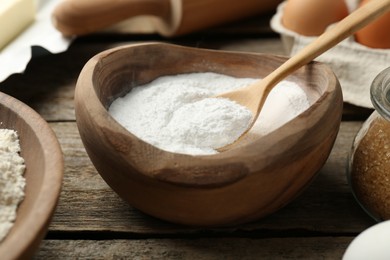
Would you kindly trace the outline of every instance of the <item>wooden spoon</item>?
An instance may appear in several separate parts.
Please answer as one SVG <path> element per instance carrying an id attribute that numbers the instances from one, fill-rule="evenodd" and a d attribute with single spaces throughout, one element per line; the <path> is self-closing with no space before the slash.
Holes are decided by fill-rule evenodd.
<path id="1" fill-rule="evenodd" d="M 339 22 L 332 28 L 324 33 L 294 56 L 288 60 L 266 77 L 250 85 L 243 88 L 218 95 L 217 97 L 227 98 L 240 104 L 248 108 L 253 114 L 253 120 L 247 130 L 241 137 L 247 133 L 256 121 L 268 95 L 275 85 L 287 76 L 311 61 L 349 36 L 386 12 L 390 9 L 390 0 L 372 0 L 372 1 L 356 10 Z M 218 149 L 219 151 L 223 151 L 229 149 L 234 143 Z"/>

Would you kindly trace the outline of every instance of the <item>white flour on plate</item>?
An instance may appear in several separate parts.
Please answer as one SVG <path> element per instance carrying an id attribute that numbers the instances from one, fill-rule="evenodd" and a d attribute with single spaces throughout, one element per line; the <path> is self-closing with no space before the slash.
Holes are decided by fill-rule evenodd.
<path id="1" fill-rule="evenodd" d="M 161 149 L 172 152 L 197 155 L 215 154 L 217 148 L 222 147 L 235 141 L 248 127 L 252 117 L 251 112 L 244 107 L 227 99 L 215 98 L 209 98 L 218 94 L 245 86 L 255 81 L 257 79 L 245 78 L 237 78 L 215 73 L 208 72 L 206 73 L 192 73 L 161 77 L 145 85 L 134 88 L 126 96 L 115 99 L 109 109 L 109 113 L 122 125 L 129 131 L 141 139 Z M 255 124 L 254 129 L 259 133 L 264 135 L 274 130 L 293 118 L 310 106 L 307 97 L 303 90 L 293 82 L 283 81 L 272 90 L 259 116 L 260 124 Z"/>
<path id="2" fill-rule="evenodd" d="M 2 241 L 11 229 L 16 218 L 16 214 L 18 206 L 24 197 L 25 178 L 23 176 L 25 168 L 24 159 L 19 155 L 20 149 L 19 140 L 16 131 L 8 129 L 0 129 L 0 242 Z"/>

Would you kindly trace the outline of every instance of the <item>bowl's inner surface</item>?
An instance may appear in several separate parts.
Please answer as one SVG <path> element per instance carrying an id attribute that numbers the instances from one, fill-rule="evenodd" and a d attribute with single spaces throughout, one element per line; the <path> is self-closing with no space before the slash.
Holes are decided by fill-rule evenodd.
<path id="1" fill-rule="evenodd" d="M 263 78 L 284 62 L 286 58 L 278 57 L 265 54 L 231 53 L 198 49 L 197 50 L 163 45 L 147 45 L 143 46 L 138 46 L 114 52 L 100 60 L 95 69 L 93 77 L 95 88 L 102 103 L 106 106 L 110 104 L 114 98 L 123 95 L 129 91 L 134 87 L 147 83 L 161 76 L 185 73 L 202 72 L 213 72 L 238 77 L 242 77 Z M 320 73 L 311 73 L 312 66 L 307 66 L 286 78 L 297 83 L 308 93 L 311 103 L 314 103 L 326 90 L 329 83 L 329 79 Z"/>
<path id="2" fill-rule="evenodd" d="M 20 216 L 26 211 L 26 212 L 33 206 L 31 202 L 35 201 L 42 184 L 44 171 L 44 158 L 41 145 L 38 140 L 36 135 L 29 125 L 23 120 L 17 114 L 10 110 L 2 104 L 0 104 L 0 109 L 3 113 L 0 113 L 0 120 L 2 128 L 12 129 L 17 131 L 21 148 L 21 155 L 25 161 L 26 168 L 24 176 L 26 178 L 25 197 L 19 208 Z"/>

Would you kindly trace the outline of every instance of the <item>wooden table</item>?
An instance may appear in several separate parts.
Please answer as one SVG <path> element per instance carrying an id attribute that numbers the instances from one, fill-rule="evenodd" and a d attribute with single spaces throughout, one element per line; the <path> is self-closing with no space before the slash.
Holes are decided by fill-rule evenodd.
<path id="1" fill-rule="evenodd" d="M 64 54 L 36 56 L 29 64 L 25 73 L 12 76 L 0 84 L 0 90 L 21 100 L 33 108 L 47 120 L 56 133 L 64 152 L 65 168 L 63 187 L 58 206 L 47 235 L 35 257 L 37 259 L 61 259 L 66 258 L 109 259 L 113 258 L 142 259 L 162 258 L 167 259 L 258 259 L 262 258 L 277 259 L 340 259 L 348 245 L 357 234 L 375 223 L 363 211 L 356 203 L 349 189 L 346 176 L 347 157 L 354 137 L 362 122 L 372 111 L 345 104 L 343 119 L 338 137 L 329 159 L 311 186 L 299 197 L 290 204 L 272 215 L 254 222 L 238 226 L 223 228 L 195 228 L 176 225 L 159 220 L 143 214 L 122 201 L 107 185 L 101 178 L 90 161 L 81 142 L 76 125 L 73 102 L 75 82 L 82 67 L 88 59 L 98 52 L 116 46 L 141 41 L 166 41 L 156 35 L 121 35 L 107 34 L 86 37 L 77 39 Z M 202 48 L 285 54 L 280 38 L 271 32 L 260 20 L 240 24 L 235 24 L 179 38 L 168 40 L 174 43 Z"/>

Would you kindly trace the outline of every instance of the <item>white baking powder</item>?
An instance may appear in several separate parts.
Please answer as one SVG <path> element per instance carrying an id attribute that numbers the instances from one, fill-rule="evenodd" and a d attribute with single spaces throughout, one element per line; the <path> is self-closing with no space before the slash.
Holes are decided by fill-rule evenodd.
<path id="1" fill-rule="evenodd" d="M 205 73 L 192 73 L 161 77 L 145 85 L 134 88 L 125 96 L 114 100 L 109 109 L 109 113 L 124 127 L 139 138 L 163 150 L 179 153 L 198 155 L 215 154 L 217 149 L 233 142 L 248 128 L 252 115 L 250 111 L 244 107 L 227 99 L 217 98 L 209 98 L 221 93 L 248 85 L 258 79 L 244 78 L 236 78 L 214 73 L 209 72 Z M 264 135 L 274 130 L 293 118 L 310 106 L 307 97 L 303 90 L 293 82 L 283 81 L 272 90 L 259 116 L 258 120 L 253 129 L 260 134 Z"/>
<path id="2" fill-rule="evenodd" d="M 25 179 L 23 176 L 25 168 L 24 159 L 19 155 L 20 149 L 19 140 L 16 131 L 8 129 L 0 129 L 0 241 L 3 240 L 13 225 L 16 218 L 16 213 L 19 203 L 23 200 L 24 196 Z"/>

